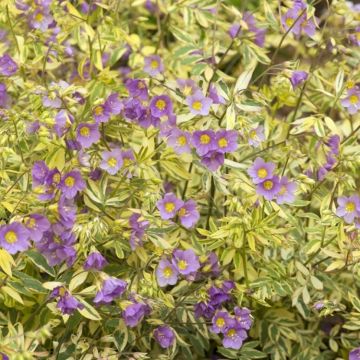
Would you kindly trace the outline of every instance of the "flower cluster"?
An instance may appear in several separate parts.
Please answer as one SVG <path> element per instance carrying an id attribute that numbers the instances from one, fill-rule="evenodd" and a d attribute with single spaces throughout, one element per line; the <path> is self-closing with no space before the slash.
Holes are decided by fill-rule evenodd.
<path id="1" fill-rule="evenodd" d="M 211 319 L 212 326 L 209 328 L 212 333 L 223 335 L 222 343 L 225 348 L 238 349 L 242 346 L 243 341 L 247 338 L 247 331 L 251 328 L 253 321 L 249 309 L 245 308 L 234 307 L 233 311 L 235 315 L 231 315 L 225 307 L 231 305 L 233 299 L 231 292 L 236 285 L 230 281 L 224 281 L 220 287 L 212 286 L 207 290 L 207 301 L 198 302 L 195 306 L 195 314 L 198 318 L 203 317 L 206 319 Z"/>
<path id="2" fill-rule="evenodd" d="M 359 359 L 358 329 L 360 306 L 356 279 L 360 263 L 358 239 L 360 232 L 359 157 L 360 107 L 360 6 L 349 1 L 271 0 L 192 1 L 18 0 L 0 2 L 0 297 L 0 360 L 45 358 L 68 359 L 190 359 L 242 358 L 317 359 Z"/>
<path id="3" fill-rule="evenodd" d="M 196 204 L 194 200 L 189 200 L 185 202 L 177 198 L 175 194 L 171 193 L 166 193 L 162 199 L 157 202 L 157 207 L 160 212 L 161 218 L 165 220 L 174 218 L 177 215 L 180 221 L 181 225 L 187 228 L 191 228 L 196 224 L 200 217 L 198 210 L 196 208 Z"/>
<path id="4" fill-rule="evenodd" d="M 295 193 L 297 187 L 295 183 L 289 180 L 287 176 L 280 177 L 274 174 L 275 164 L 271 162 L 267 163 L 261 158 L 256 158 L 252 166 L 248 169 L 248 173 L 251 177 L 253 182 L 256 186 L 256 193 L 263 196 L 267 200 L 273 200 L 275 199 L 278 204 L 282 204 L 285 202 L 290 203 L 294 201 L 295 197 L 294 193 Z"/>
<path id="5" fill-rule="evenodd" d="M 177 249 L 173 251 L 171 259 L 167 258 L 164 258 L 160 261 L 156 271 L 157 280 L 159 285 L 162 287 L 169 285 L 175 285 L 177 282 L 180 275 L 191 281 L 196 278 L 197 272 L 200 268 L 200 262 L 198 257 L 192 249 L 184 250 Z"/>

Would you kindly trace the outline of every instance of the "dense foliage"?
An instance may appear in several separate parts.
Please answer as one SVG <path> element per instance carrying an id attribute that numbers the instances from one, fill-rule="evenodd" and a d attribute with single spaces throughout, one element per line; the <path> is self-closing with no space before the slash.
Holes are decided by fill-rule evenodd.
<path id="1" fill-rule="evenodd" d="M 0 359 L 54 359 L 243 359 L 305 360 L 360 359 L 360 235 L 360 145 L 360 6 L 341 0 L 122 0 L 1 0 L 0 9 Z"/>

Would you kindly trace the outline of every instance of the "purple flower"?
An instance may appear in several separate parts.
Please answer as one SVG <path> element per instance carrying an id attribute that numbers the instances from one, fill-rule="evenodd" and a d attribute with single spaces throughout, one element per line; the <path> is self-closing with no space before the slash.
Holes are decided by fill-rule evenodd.
<path id="1" fill-rule="evenodd" d="M 111 112 L 109 106 L 105 104 L 99 104 L 93 108 L 93 116 L 95 120 L 96 123 L 100 123 L 107 122 L 109 119 L 111 115 Z"/>
<path id="2" fill-rule="evenodd" d="M 65 142 L 68 149 L 71 150 L 79 151 L 81 150 L 81 146 L 79 142 L 77 140 L 71 139 L 65 139 Z"/>
<path id="3" fill-rule="evenodd" d="M 209 114 L 210 106 L 212 105 L 213 101 L 212 99 L 204 96 L 201 91 L 197 91 L 196 93 L 187 97 L 186 100 L 187 105 L 190 107 L 190 112 L 195 115 L 204 115 L 204 116 Z"/>
<path id="4" fill-rule="evenodd" d="M 98 291 L 94 299 L 94 303 L 97 305 L 103 304 L 107 304 L 111 303 L 114 299 L 119 297 L 125 292 L 127 285 L 127 283 L 123 280 L 112 277 L 108 278 L 104 282 L 100 291 Z"/>
<path id="5" fill-rule="evenodd" d="M 106 151 L 102 152 L 102 161 L 100 165 L 100 168 L 108 172 L 109 174 L 114 175 L 119 171 L 123 164 L 122 154 L 120 149 L 114 149 L 110 151 Z"/>
<path id="6" fill-rule="evenodd" d="M 64 110 L 60 110 L 55 117 L 55 122 L 54 129 L 56 133 L 59 137 L 62 137 L 69 129 L 71 125 L 74 121 L 74 117 L 66 111 Z"/>
<path id="7" fill-rule="evenodd" d="M 164 287 L 168 285 L 174 285 L 177 283 L 178 277 L 178 271 L 176 267 L 169 261 L 166 259 L 161 259 L 158 266 L 156 272 L 157 281 L 160 287 Z"/>
<path id="8" fill-rule="evenodd" d="M 0 360 L 9 360 L 9 358 L 5 353 L 1 352 L 0 353 Z"/>
<path id="9" fill-rule="evenodd" d="M 308 73 L 304 71 L 293 71 L 291 76 L 290 81 L 292 85 L 293 89 L 294 89 L 300 85 L 302 83 L 307 80 L 308 76 Z"/>
<path id="10" fill-rule="evenodd" d="M 313 305 L 313 309 L 317 310 L 319 311 L 323 309 L 325 305 L 323 301 L 318 301 Z"/>
<path id="11" fill-rule="evenodd" d="M 69 314 L 69 315 L 73 314 L 76 310 L 77 309 L 83 309 L 84 305 L 82 304 L 68 292 L 66 292 L 64 296 L 61 296 L 57 304 L 57 308 L 59 308 L 63 314 Z"/>
<path id="12" fill-rule="evenodd" d="M 0 56 L 0 75 L 6 76 L 10 76 L 15 74 L 17 72 L 18 68 L 17 64 L 16 64 L 13 60 L 8 54 L 4 54 L 1 58 Z"/>
<path id="13" fill-rule="evenodd" d="M 231 318 L 228 312 L 226 311 L 219 311 L 218 310 L 212 319 L 212 325 L 210 329 L 210 331 L 217 334 L 222 333 L 224 333 L 228 325 L 227 325 L 229 321 Z"/>
<path id="14" fill-rule="evenodd" d="M 360 108 L 360 89 L 356 86 L 347 91 L 347 96 L 343 99 L 341 101 L 341 105 L 342 103 L 343 107 L 347 108 L 349 113 L 351 114 L 355 114 Z"/>
<path id="15" fill-rule="evenodd" d="M 243 330 L 236 320 L 232 319 L 228 320 L 228 325 L 224 333 L 224 337 L 222 343 L 225 348 L 229 348 L 237 350 L 241 348 L 243 341 L 247 338 L 247 334 L 245 330 Z"/>
<path id="16" fill-rule="evenodd" d="M 30 18 L 30 25 L 32 28 L 41 30 L 42 32 L 46 31 L 49 27 L 49 26 L 54 20 L 47 9 L 40 8 L 36 8 L 36 9 L 32 14 Z"/>
<path id="17" fill-rule="evenodd" d="M 168 348 L 173 345 L 173 344 L 175 340 L 175 335 L 173 330 L 169 327 L 165 325 L 164 325 L 157 327 L 154 331 L 154 337 L 155 339 L 163 349 Z"/>
<path id="18" fill-rule="evenodd" d="M 147 304 L 135 302 L 127 306 L 123 312 L 122 311 L 122 316 L 124 320 L 126 325 L 130 327 L 134 327 L 138 325 L 138 324 L 144 317 L 145 316 L 150 313 L 150 308 Z"/>
<path id="19" fill-rule="evenodd" d="M 169 146 L 173 147 L 174 151 L 178 154 L 186 153 L 190 153 L 191 149 L 190 145 L 191 139 L 190 135 L 188 132 L 182 131 L 175 127 L 170 131 L 170 135 L 168 137 L 167 142 Z"/>
<path id="20" fill-rule="evenodd" d="M 359 26 L 355 28 L 355 32 L 354 33 L 349 35 L 349 38 L 352 43 L 357 46 L 360 46 L 360 26 Z"/>
<path id="21" fill-rule="evenodd" d="M 26 132 L 29 134 L 33 134 L 37 132 L 39 130 L 40 126 L 40 122 L 37 120 L 36 120 L 32 122 L 28 122 L 26 126 Z"/>
<path id="22" fill-rule="evenodd" d="M 302 24 L 307 21 L 307 16 L 306 11 L 303 11 L 306 9 L 306 5 L 304 4 L 302 0 L 300 1 L 294 1 L 293 6 L 293 8 L 288 9 L 288 10 L 281 18 L 281 22 L 286 32 L 287 31 L 291 28 L 291 32 L 293 32 L 296 36 L 300 36 L 302 28 Z"/>
<path id="23" fill-rule="evenodd" d="M 64 175 L 59 185 L 62 191 L 62 194 L 68 199 L 74 198 L 78 192 L 80 192 L 85 189 L 86 185 L 86 184 L 78 170 L 72 170 Z"/>
<path id="24" fill-rule="evenodd" d="M 241 30 L 241 28 L 240 24 L 236 23 L 235 23 L 229 28 L 228 32 L 231 38 L 233 39 L 240 34 Z"/>
<path id="25" fill-rule="evenodd" d="M 252 129 L 249 133 L 249 137 L 248 142 L 250 146 L 257 147 L 261 144 L 261 142 L 265 140 L 264 129 L 264 128 L 261 124 L 254 129 Z"/>
<path id="26" fill-rule="evenodd" d="M 151 111 L 151 114 L 156 117 L 161 117 L 165 115 L 169 116 L 170 115 L 172 114 L 173 109 L 173 105 L 171 99 L 166 95 L 159 95 L 161 96 L 157 96 L 153 97 L 151 101 L 149 106 Z"/>
<path id="27" fill-rule="evenodd" d="M 340 137 L 337 135 L 333 135 L 328 139 L 327 144 L 330 148 L 330 153 L 335 155 L 339 155 L 340 143 Z"/>
<path id="28" fill-rule="evenodd" d="M 224 98 L 218 94 L 216 87 L 212 84 L 210 84 L 209 93 L 209 98 L 212 99 L 214 105 L 215 104 L 225 104 L 226 102 Z"/>
<path id="29" fill-rule="evenodd" d="M 350 351 L 349 356 L 349 360 L 360 360 L 360 347 L 358 348 L 356 348 Z"/>
<path id="30" fill-rule="evenodd" d="M 201 163 L 206 166 L 206 167 L 212 171 L 216 171 L 218 168 L 224 164 L 225 157 L 223 152 L 215 151 L 211 151 L 201 158 Z"/>
<path id="31" fill-rule="evenodd" d="M 119 115 L 123 108 L 123 104 L 120 100 L 117 93 L 112 93 L 114 94 L 109 95 L 104 105 L 104 108 L 112 114 L 115 115 Z"/>
<path id="32" fill-rule="evenodd" d="M 32 169 L 32 173 L 33 187 L 35 187 L 39 185 L 43 185 L 45 181 L 45 179 L 49 171 L 49 169 L 44 161 L 40 160 L 42 161 L 36 161 L 33 165 Z"/>
<path id="33" fill-rule="evenodd" d="M 217 150 L 217 144 L 216 135 L 214 131 L 210 130 L 200 130 L 194 132 L 192 138 L 192 143 L 195 148 L 196 151 L 199 156 L 203 156 L 213 150 Z"/>
<path id="34" fill-rule="evenodd" d="M 91 252 L 93 253 L 89 254 L 83 266 L 84 270 L 88 270 L 92 269 L 101 270 L 108 264 L 107 260 L 98 252 Z"/>
<path id="35" fill-rule="evenodd" d="M 278 176 L 274 176 L 270 178 L 269 178 L 262 182 L 258 184 L 257 183 L 256 190 L 257 194 L 264 196 L 265 199 L 270 200 L 274 199 L 279 192 L 281 188 L 280 182 Z"/>
<path id="36" fill-rule="evenodd" d="M 30 239 L 36 242 L 40 241 L 43 237 L 43 233 L 49 230 L 51 226 L 50 222 L 49 221 L 45 216 L 38 214 L 31 214 L 25 222 L 25 225 L 29 233 L 29 234 Z"/>
<path id="37" fill-rule="evenodd" d="M 218 277 L 220 274 L 220 267 L 217 255 L 213 252 L 210 252 L 206 257 L 205 261 L 201 261 L 201 271 L 206 274 L 205 275 L 214 277 Z"/>
<path id="38" fill-rule="evenodd" d="M 91 146 L 92 144 L 97 142 L 100 138 L 100 133 L 98 128 L 98 124 L 80 123 L 82 124 L 79 124 L 76 130 L 77 136 L 76 135 L 76 140 L 81 144 L 82 148 L 87 148 Z"/>
<path id="39" fill-rule="evenodd" d="M 342 196 L 337 199 L 338 204 L 338 208 L 336 210 L 336 215 L 343 218 L 344 219 L 346 223 L 352 223 L 356 216 L 357 218 L 360 214 L 360 199 L 358 195 L 353 195 L 349 197 Z"/>
<path id="40" fill-rule="evenodd" d="M 271 163 L 267 163 L 261 158 L 256 158 L 252 166 L 248 169 L 248 173 L 251 177 L 254 184 L 258 184 L 264 181 L 265 180 L 269 179 L 273 176 L 273 172 L 275 168 L 275 164 Z"/>
<path id="41" fill-rule="evenodd" d="M 135 250 L 137 246 L 142 246 L 142 239 L 144 235 L 145 231 L 149 226 L 149 221 L 143 220 L 144 221 L 139 221 L 140 216 L 142 215 L 138 214 L 135 213 L 131 215 L 129 220 L 131 228 L 130 243 L 132 250 Z"/>
<path id="42" fill-rule="evenodd" d="M 265 42 L 265 39 L 266 29 L 262 29 L 257 27 L 256 21 L 254 16 L 249 12 L 245 12 L 243 16 L 243 21 L 247 24 L 248 30 L 249 32 L 254 34 L 254 41 L 259 47 L 263 47 Z"/>
<path id="43" fill-rule="evenodd" d="M 6 108 L 8 106 L 9 98 L 8 94 L 7 93 L 6 85 L 4 83 L 0 83 L 0 108 Z"/>
<path id="44" fill-rule="evenodd" d="M 194 80 L 190 79 L 177 79 L 177 83 L 179 88 L 183 94 L 183 95 L 187 96 L 192 95 L 197 92 L 201 90 L 200 89 L 197 85 Z"/>
<path id="45" fill-rule="evenodd" d="M 147 100 L 148 96 L 148 91 L 147 86 L 144 80 L 138 79 L 128 79 L 125 85 L 131 97 L 135 97 L 141 100 Z"/>
<path id="46" fill-rule="evenodd" d="M 217 151 L 222 153 L 231 152 L 235 151 L 237 148 L 237 143 L 238 135 L 236 131 L 228 130 L 221 130 L 216 133 Z"/>
<path id="47" fill-rule="evenodd" d="M 191 200 L 186 201 L 183 206 L 179 209 L 178 214 L 181 224 L 186 228 L 191 228 L 197 223 L 200 218 L 200 215 L 196 207 L 196 203 L 195 201 L 190 199 Z"/>
<path id="48" fill-rule="evenodd" d="M 297 187 L 296 183 L 288 180 L 287 176 L 283 176 L 280 180 L 280 189 L 276 197 L 276 202 L 279 204 L 283 204 L 284 202 L 291 203 L 294 201 L 295 197 L 294 192 L 296 191 Z"/>
<path id="49" fill-rule="evenodd" d="M 251 314 L 251 311 L 248 309 L 244 307 L 244 308 L 235 307 L 234 310 L 235 318 L 242 329 L 248 330 L 251 328 L 253 321 L 250 314 Z"/>
<path id="50" fill-rule="evenodd" d="M 144 71 L 151 76 L 155 76 L 158 74 L 163 72 L 164 70 L 164 66 L 161 59 L 158 55 L 152 55 L 144 58 Z"/>
<path id="51" fill-rule="evenodd" d="M 29 237 L 30 233 L 20 222 L 14 222 L 7 225 L 0 226 L 0 246 L 6 250 L 11 254 L 16 254 L 17 252 L 26 250 L 29 246 Z"/>
<path id="52" fill-rule="evenodd" d="M 183 201 L 178 199 L 173 193 L 166 193 L 163 199 L 159 200 L 157 203 L 157 207 L 160 212 L 160 214 L 161 218 L 165 220 L 173 218 L 181 207 L 185 204 L 184 203 Z"/>
<path id="53" fill-rule="evenodd" d="M 59 236 L 52 231 L 48 231 L 44 233 L 42 239 L 36 243 L 36 247 L 46 258 L 50 266 L 54 266 L 60 264 L 65 260 L 67 261 L 67 265 L 70 266 L 73 264 L 76 258 L 76 252 L 72 245 L 75 241 L 75 238 L 70 231 L 66 231 L 66 229 L 59 223 L 53 225 L 54 230 L 56 230 L 58 234 L 62 234 Z"/>
<path id="54" fill-rule="evenodd" d="M 176 268 L 179 273 L 183 275 L 188 275 L 196 272 L 200 267 L 200 263 L 198 257 L 194 252 L 192 249 L 184 250 L 175 249 L 173 253 L 173 257 L 172 262 L 173 264 Z"/>
<path id="55" fill-rule="evenodd" d="M 43 106 L 56 109 L 61 107 L 62 106 L 62 102 L 60 98 L 57 95 L 55 91 L 50 91 L 48 94 L 43 96 L 42 101 Z"/>
<path id="56" fill-rule="evenodd" d="M 130 98 L 124 101 L 124 107 L 123 114 L 126 119 L 132 121 L 133 121 L 137 120 L 146 115 L 146 109 L 143 107 L 141 102 L 137 99 L 134 99 Z"/>

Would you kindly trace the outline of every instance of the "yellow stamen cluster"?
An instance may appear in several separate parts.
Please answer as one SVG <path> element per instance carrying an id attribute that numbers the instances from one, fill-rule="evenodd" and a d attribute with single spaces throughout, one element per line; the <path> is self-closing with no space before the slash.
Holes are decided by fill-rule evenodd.
<path id="1" fill-rule="evenodd" d="M 5 234 L 5 241 L 10 244 L 11 244 L 17 241 L 18 238 L 16 233 L 14 231 L 10 230 Z"/>
<path id="2" fill-rule="evenodd" d="M 71 187 L 75 184 L 75 180 L 72 176 L 68 176 L 65 180 L 65 184 L 67 187 Z"/>

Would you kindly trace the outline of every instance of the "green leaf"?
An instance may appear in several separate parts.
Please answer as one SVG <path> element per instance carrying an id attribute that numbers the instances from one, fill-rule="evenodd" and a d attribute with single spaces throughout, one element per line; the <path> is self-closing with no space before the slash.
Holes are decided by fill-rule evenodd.
<path id="1" fill-rule="evenodd" d="M 5 285 L 1 287 L 1 291 L 2 291 L 21 304 L 25 304 L 24 303 L 21 297 L 18 292 L 13 289 L 10 287 Z"/>
<path id="2" fill-rule="evenodd" d="M 29 257 L 29 258 L 38 268 L 47 273 L 53 277 L 57 276 L 56 275 L 55 272 L 53 268 L 49 266 L 44 256 L 39 253 L 35 251 L 28 251 L 24 253 Z"/>
<path id="3" fill-rule="evenodd" d="M 11 266 L 14 265 L 15 265 L 15 263 L 11 255 L 4 249 L 0 249 L 0 267 L 5 273 L 6 274 L 11 277 L 12 275 Z"/>

